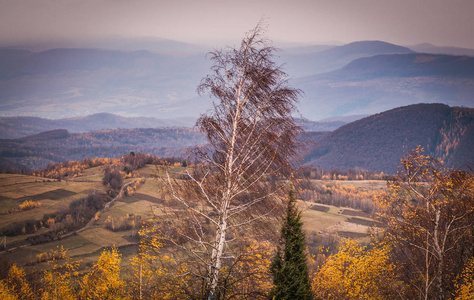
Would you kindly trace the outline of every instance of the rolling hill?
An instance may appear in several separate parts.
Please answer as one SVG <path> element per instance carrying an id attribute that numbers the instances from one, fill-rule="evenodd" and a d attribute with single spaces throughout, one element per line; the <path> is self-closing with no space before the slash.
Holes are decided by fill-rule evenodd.
<path id="1" fill-rule="evenodd" d="M 303 47 L 295 49 L 289 49 L 283 52 L 280 61 L 284 63 L 287 70 L 290 75 L 295 78 L 334 71 L 343 67 L 356 59 L 384 54 L 404 54 L 413 53 L 412 49 L 380 41 L 359 41 L 340 46 L 332 47 Z"/>
<path id="2" fill-rule="evenodd" d="M 423 43 L 421 44 L 420 44 L 409 46 L 409 48 L 417 52 L 423 53 L 440 54 L 457 55 L 461 55 L 474 56 L 474 49 L 456 47 L 442 46 L 438 46 L 427 43 Z"/>
<path id="3" fill-rule="evenodd" d="M 420 145 L 424 147 L 428 155 L 442 159 L 448 167 L 461 167 L 474 162 L 474 109 L 469 108 L 451 107 L 441 104 L 418 104 L 398 108 L 363 118 L 345 125 L 341 122 L 318 122 L 298 121 L 309 130 L 302 138 L 313 142 L 309 152 L 305 158 L 306 163 L 329 169 L 363 168 L 371 171 L 390 173 L 396 172 L 401 156 Z M 160 156 L 186 156 L 186 148 L 206 143 L 205 138 L 196 129 L 188 128 L 169 128 L 116 129 L 100 130 L 83 133 L 71 133 L 64 129 L 58 129 L 15 139 L 0 139 L 0 167 L 5 170 L 12 167 L 19 168 L 25 166 L 32 169 L 42 168 L 51 163 L 85 158 L 121 156 L 131 151 L 147 153 Z"/>
<path id="4" fill-rule="evenodd" d="M 100 113 L 86 116 L 53 120 L 35 117 L 10 117 L 0 118 L 0 139 L 16 139 L 48 131 L 59 129 L 65 129 L 71 133 L 82 133 L 101 130 L 112 129 L 156 128 L 183 127 L 191 128 L 195 126 L 196 120 L 195 118 L 160 119 L 148 117 L 124 117 L 106 113 Z M 297 119 L 297 123 L 307 131 L 332 131 L 345 124 L 353 120 L 360 118 L 362 116 L 350 116 L 319 121 L 314 121 L 303 119 Z"/>
<path id="5" fill-rule="evenodd" d="M 347 114 L 372 114 L 397 107 L 420 103 L 442 103 L 452 106 L 461 106 L 472 107 L 474 103 L 474 58 L 467 56 L 457 56 L 411 53 L 412 54 L 379 55 L 357 59 L 341 69 L 327 73 L 305 77 L 295 80 L 295 86 L 304 91 L 305 95 L 300 104 L 300 110 L 306 112 L 309 118 L 317 119 L 321 116 L 335 116 Z"/>
<path id="6" fill-rule="evenodd" d="M 0 140 L 0 169 L 6 170 L 12 167 L 18 169 L 25 167 L 29 169 L 37 169 L 44 168 L 49 164 L 86 158 L 105 157 L 115 157 L 122 156 L 131 152 L 140 152 L 165 157 L 185 157 L 187 153 L 187 148 L 207 142 L 202 135 L 194 129 L 188 128 L 143 128 L 141 129 L 123 129 L 92 131 L 85 133 L 70 133 L 64 129 L 53 130 L 17 139 L 6 139 Z"/>
<path id="7" fill-rule="evenodd" d="M 306 157 L 307 164 L 319 166 L 328 169 L 337 168 L 342 169 L 359 168 L 394 174 L 403 155 L 420 145 L 425 149 L 425 153 L 433 157 L 442 159 L 447 167 L 461 168 L 474 162 L 474 110 L 469 108 L 451 107 L 441 104 L 418 104 L 398 108 L 370 116 L 345 125 L 323 137 L 313 145 L 311 151 Z"/>
<path id="8" fill-rule="evenodd" d="M 119 39 L 109 45 L 97 41 L 79 45 L 36 52 L 22 49 L 0 48 L 0 115 L 4 117 L 21 116 L 31 116 L 55 119 L 82 116 L 105 112 L 130 117 L 138 116 L 165 119 L 188 117 L 196 118 L 212 106 L 209 97 L 199 97 L 195 90 L 201 79 L 209 73 L 211 62 L 205 55 L 203 48 L 178 42 L 157 40 L 127 41 Z M 380 41 L 362 41 L 339 46 L 324 45 L 283 49 L 275 58 L 291 78 L 291 85 L 301 89 L 305 95 L 300 101 L 299 108 L 305 118 L 314 120 L 343 115 L 373 114 L 402 105 L 421 103 L 442 103 L 454 106 L 472 106 L 474 90 L 472 57 L 416 53 L 408 48 Z M 92 47 L 108 47 L 102 49 Z"/>

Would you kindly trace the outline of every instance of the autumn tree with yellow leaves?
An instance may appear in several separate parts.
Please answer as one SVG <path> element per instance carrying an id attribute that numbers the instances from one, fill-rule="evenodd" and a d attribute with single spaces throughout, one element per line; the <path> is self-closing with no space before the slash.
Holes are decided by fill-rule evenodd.
<path id="1" fill-rule="evenodd" d="M 326 262 L 320 268 L 313 276 L 313 290 L 316 296 L 322 299 L 333 300 L 343 299 L 350 300 L 369 299 L 373 300 L 394 299 L 404 299 L 404 284 L 398 277 L 398 270 L 395 263 L 391 261 L 391 248 L 388 244 L 378 243 L 369 248 L 358 244 L 352 240 L 346 240 L 337 253 L 327 258 Z"/>
<path id="2" fill-rule="evenodd" d="M 458 277 L 458 281 L 456 284 L 456 296 L 455 300 L 474 300 L 474 258 L 470 259 L 462 273 Z"/>
<path id="3" fill-rule="evenodd" d="M 81 283 L 81 288 L 79 294 L 79 299 L 91 300 L 94 299 L 123 299 L 125 295 L 125 284 L 120 272 L 121 255 L 120 255 L 115 247 L 111 249 L 103 251 L 96 264 L 93 265 L 91 271 L 85 275 Z"/>
<path id="4" fill-rule="evenodd" d="M 2 284 L 3 292 L 7 297 L 18 297 L 12 299 L 23 299 L 25 300 L 34 299 L 34 294 L 30 284 L 27 280 L 25 271 L 17 266 L 18 265 L 14 264 L 10 267 L 6 280 Z"/>
<path id="5" fill-rule="evenodd" d="M 455 287 L 459 273 L 465 268 L 469 260 L 474 254 L 474 175 L 470 172 L 459 170 L 448 170 L 443 167 L 440 162 L 423 154 L 423 149 L 417 148 L 402 159 L 401 168 L 396 178 L 389 183 L 389 195 L 379 201 L 381 219 L 387 226 L 385 233 L 393 245 L 394 254 L 401 266 L 401 274 L 412 290 L 411 297 L 419 299 L 449 299 L 457 292 Z"/>
<path id="6" fill-rule="evenodd" d="M 49 263 L 49 268 L 43 272 L 42 280 L 41 299 L 45 300 L 50 299 L 72 300 L 77 299 L 78 277 L 79 276 L 78 269 L 79 265 L 77 262 L 73 262 L 66 254 L 66 252 L 62 246 L 56 251 L 62 254 L 58 257 L 53 255 L 52 259 Z"/>

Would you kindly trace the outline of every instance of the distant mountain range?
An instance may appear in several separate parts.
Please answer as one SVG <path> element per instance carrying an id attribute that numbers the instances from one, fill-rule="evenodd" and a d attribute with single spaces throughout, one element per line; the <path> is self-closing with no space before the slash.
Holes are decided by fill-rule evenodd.
<path id="1" fill-rule="evenodd" d="M 408 48 L 380 41 L 366 41 L 362 42 L 355 42 L 340 46 L 336 46 L 325 49 L 321 47 L 316 48 L 312 51 L 298 51 L 301 48 L 287 50 L 282 53 L 280 60 L 285 66 L 288 72 L 292 77 L 296 78 L 333 71 L 341 68 L 353 61 L 360 58 L 384 54 L 405 54 L 415 52 Z M 312 48 L 305 47 L 307 50 Z"/>
<path id="2" fill-rule="evenodd" d="M 161 119 L 147 117 L 123 117 L 107 113 L 99 113 L 97 114 L 80 117 L 53 120 L 35 117 L 12 117 L 0 118 L 0 139 L 15 139 L 47 131 L 58 129 L 65 129 L 72 133 L 81 133 L 100 130 L 111 129 L 152 128 L 179 127 L 193 127 L 197 119 L 191 118 Z"/>
<path id="3" fill-rule="evenodd" d="M 425 149 L 425 154 L 441 159 L 447 167 L 463 168 L 469 164 L 474 165 L 474 109 L 470 108 L 451 107 L 441 104 L 418 104 L 398 108 L 364 118 L 345 125 L 326 135 L 313 145 L 310 152 L 305 158 L 306 164 L 318 166 L 328 169 L 338 168 L 344 170 L 350 168 L 359 168 L 392 174 L 396 172 L 401 158 L 409 151 L 420 145 Z"/>
<path id="4" fill-rule="evenodd" d="M 191 128 L 195 126 L 196 118 L 190 118 L 160 119 L 148 117 L 124 117 L 106 113 L 100 113 L 96 114 L 80 117 L 53 120 L 35 117 L 10 117 L 0 118 L 0 139 L 17 139 L 47 131 L 59 129 L 64 129 L 71 133 L 82 133 L 110 129 L 156 128 L 161 129 L 175 127 L 186 127 Z M 349 122 L 363 117 L 358 115 L 330 119 L 317 122 L 309 120 L 297 119 L 297 123 L 303 128 L 308 131 L 332 131 Z"/>
<path id="5" fill-rule="evenodd" d="M 454 106 L 474 107 L 474 57 L 411 53 L 408 54 L 378 55 L 358 59 L 339 69 L 331 72 L 305 77 L 295 80 L 295 85 L 305 92 L 305 97 L 300 105 L 301 111 L 317 113 L 328 116 L 334 116 L 348 114 L 362 114 L 373 113 L 401 106 L 423 102 L 428 103 L 442 103 Z"/>
<path id="6" fill-rule="evenodd" d="M 463 48 L 457 47 L 448 47 L 438 46 L 427 43 L 421 43 L 423 44 L 412 45 L 414 46 L 409 46 L 409 48 L 415 51 L 420 53 L 443 54 L 449 55 L 464 56 L 474 56 L 474 49 Z"/>
<path id="7" fill-rule="evenodd" d="M 297 120 L 309 130 L 302 138 L 310 142 L 309 150 L 305 155 L 304 163 L 329 169 L 337 169 L 359 168 L 392 174 L 396 172 L 401 158 L 409 151 L 420 145 L 424 148 L 426 154 L 443 160 L 447 167 L 461 168 L 474 162 L 474 108 L 450 107 L 443 104 L 417 104 L 398 108 L 362 118 L 344 125 L 335 120 L 326 123 Z M 28 167 L 33 169 L 44 168 L 47 164 L 85 158 L 122 156 L 132 151 L 170 157 L 177 156 L 186 157 L 188 148 L 207 143 L 204 136 L 193 128 L 153 128 L 121 129 L 96 130 L 84 133 L 71 133 L 63 128 L 14 139 L 0 139 L 0 169 Z M 112 123 L 123 118 L 111 115 L 96 115 L 84 119 L 89 120 L 103 119 Z M 99 121 L 95 125 L 102 126 Z M 337 128 L 330 130 L 332 125 Z"/>
<path id="8" fill-rule="evenodd" d="M 154 117 L 161 119 L 170 119 L 187 117 L 196 118 L 213 106 L 210 98 L 197 96 L 196 88 L 202 78 L 210 73 L 211 63 L 204 53 L 210 49 L 189 44 L 152 38 L 136 40 L 112 39 L 105 41 L 90 41 L 80 44 L 57 44 L 58 48 L 37 52 L 41 47 L 32 50 L 8 47 L 0 48 L 0 117 L 31 116 L 54 119 L 89 115 L 106 112 L 124 116 Z M 380 41 L 362 41 L 341 46 L 325 45 L 291 48 L 278 52 L 277 63 L 282 64 L 292 79 L 289 83 L 305 92 L 299 106 L 303 117 L 314 120 L 344 115 L 373 114 L 399 106 L 420 103 L 442 103 L 454 106 L 472 107 L 474 102 L 474 81 L 472 62 L 469 49 L 447 48 L 425 45 L 408 48 Z M 414 51 L 424 51 L 436 54 L 423 54 Z"/>

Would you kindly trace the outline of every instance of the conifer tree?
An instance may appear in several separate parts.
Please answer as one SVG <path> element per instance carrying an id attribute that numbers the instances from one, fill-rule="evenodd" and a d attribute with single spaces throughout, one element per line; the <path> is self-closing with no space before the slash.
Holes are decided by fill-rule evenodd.
<path id="1" fill-rule="evenodd" d="M 281 230 L 281 240 L 278 251 L 271 264 L 271 271 L 274 277 L 273 281 L 274 285 L 269 298 L 277 300 L 290 299 L 298 299 L 302 300 L 313 299 L 310 282 L 307 262 L 307 258 L 305 252 L 305 234 L 303 230 L 303 223 L 301 219 L 301 213 L 296 206 L 296 199 L 294 190 L 290 190 L 289 195 L 289 201 L 286 212 L 286 216 L 283 222 Z M 280 249 L 283 245 L 284 249 Z"/>

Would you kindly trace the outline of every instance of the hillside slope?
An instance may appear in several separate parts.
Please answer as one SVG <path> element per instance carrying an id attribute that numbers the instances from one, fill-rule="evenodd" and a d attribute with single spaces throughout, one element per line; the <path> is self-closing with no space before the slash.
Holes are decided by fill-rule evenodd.
<path id="1" fill-rule="evenodd" d="M 165 157 L 178 156 L 185 156 L 187 147 L 203 144 L 207 141 L 197 130 L 189 128 L 163 128 L 159 129 L 145 128 L 143 129 L 124 129 L 93 131 L 85 133 L 70 134 L 64 129 L 50 131 L 18 139 L 0 140 L 0 168 L 5 170 L 12 167 L 19 169 L 25 167 L 32 169 L 44 168 L 51 163 L 62 162 L 86 158 L 105 157 L 114 157 L 121 156 L 133 151 Z"/>
<path id="2" fill-rule="evenodd" d="M 306 158 L 307 164 L 320 166 L 327 169 L 336 168 L 342 169 L 353 168 L 359 168 L 388 173 L 395 173 L 401 157 L 409 151 L 421 145 L 429 155 L 443 160 L 448 167 L 462 167 L 474 161 L 474 109 L 453 107 L 441 104 L 419 104 L 398 108 L 378 114 L 370 116 L 343 126 L 322 138 L 319 142 L 315 143 Z"/>

